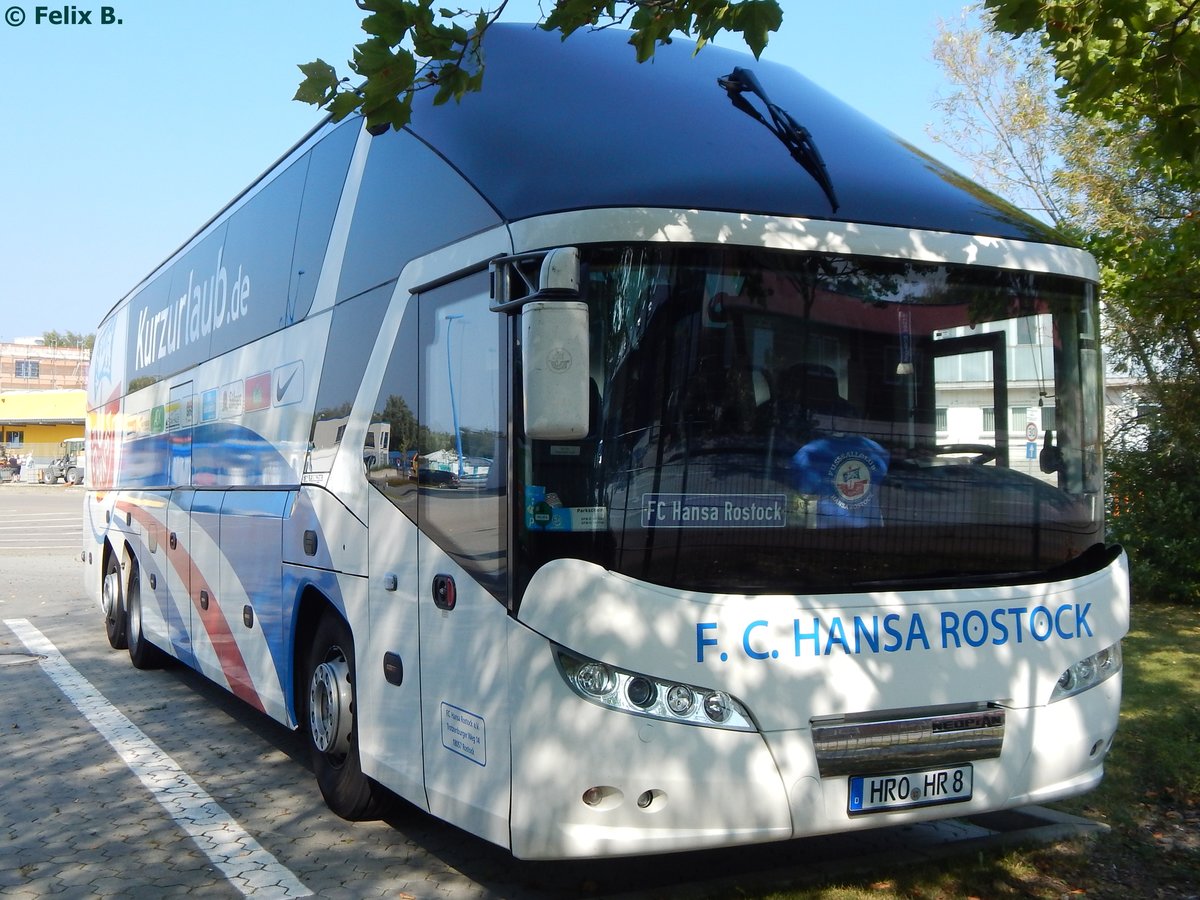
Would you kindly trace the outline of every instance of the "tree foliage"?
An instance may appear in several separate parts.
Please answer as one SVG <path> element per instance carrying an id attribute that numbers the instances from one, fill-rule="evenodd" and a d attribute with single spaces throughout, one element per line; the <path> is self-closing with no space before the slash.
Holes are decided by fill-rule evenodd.
<path id="1" fill-rule="evenodd" d="M 1001 41 L 977 16 L 978 10 L 968 8 L 957 22 L 940 22 L 932 56 L 944 75 L 949 89 L 935 99 L 934 106 L 941 114 L 941 123 L 926 130 L 934 140 L 950 147 L 972 164 L 972 177 L 1026 210 L 1042 214 L 1053 224 L 1061 228 L 1069 225 L 1068 198 L 1057 179 L 1056 163 L 1061 147 L 1068 142 L 1076 119 L 1063 111 L 1054 96 L 1052 67 L 1036 40 L 1028 37 L 1012 41 Z"/>
<path id="2" fill-rule="evenodd" d="M 1147 148 L 1151 148 L 1170 176 L 1196 178 L 1200 150 L 1200 0 L 985 0 L 985 6 L 994 14 L 996 28 L 1011 35 L 1037 34 L 1054 62 L 1055 74 L 1062 83 L 1060 94 L 1070 111 L 1084 117 L 1097 117 L 1115 124 L 1149 128 Z"/>
<path id="3" fill-rule="evenodd" d="M 988 0 L 980 21 L 943 27 L 934 54 L 955 88 L 938 102 L 946 124 L 934 134 L 973 161 L 977 175 L 1008 196 L 1025 199 L 1094 254 L 1100 266 L 1109 370 L 1137 385 L 1107 424 L 1111 538 L 1126 545 L 1133 557 L 1135 594 L 1141 598 L 1200 603 L 1200 534 L 1193 523 L 1200 491 L 1192 474 L 1200 468 L 1200 223 L 1195 217 L 1200 179 L 1190 151 L 1172 154 L 1172 140 L 1151 115 L 1157 98 L 1146 96 L 1137 116 L 1077 93 L 1070 81 L 1055 87 L 1047 75 L 1051 40 L 1027 35 L 1014 42 L 996 32 L 990 14 L 1003 21 L 1003 10 L 1025 14 L 1036 5 L 1018 0 Z M 1130 17 L 1134 6 L 1144 7 L 1144 21 L 1160 21 L 1165 3 L 1121 3 Z M 1153 91 L 1153 85 L 1131 83 L 1112 88 L 1113 98 Z M 1062 18 L 1098 4 L 1085 2 L 1053 11 Z"/>
<path id="4" fill-rule="evenodd" d="M 43 339 L 45 346 L 73 347 L 91 350 L 93 348 L 95 337 L 94 333 L 86 335 L 70 331 L 60 332 L 54 330 L 43 333 Z"/>
<path id="5" fill-rule="evenodd" d="M 482 88 L 485 64 L 480 42 L 487 29 L 501 17 L 509 0 L 495 0 L 495 9 L 472 12 L 464 9 L 434 8 L 434 0 L 355 0 L 367 14 L 361 27 L 370 36 L 354 48 L 350 69 L 359 80 L 354 84 L 321 58 L 299 66 L 304 77 L 294 98 L 327 109 L 336 121 L 360 111 L 372 130 L 401 129 L 410 119 L 415 91 L 434 90 L 434 104 L 442 104 Z M 537 25 L 548 31 L 559 30 L 564 39 L 580 28 L 630 28 L 630 41 L 640 62 L 651 58 L 659 45 L 670 42 L 676 33 L 695 40 L 697 51 L 723 31 L 740 35 L 757 58 L 782 22 L 782 12 L 778 0 L 558 0 Z"/>

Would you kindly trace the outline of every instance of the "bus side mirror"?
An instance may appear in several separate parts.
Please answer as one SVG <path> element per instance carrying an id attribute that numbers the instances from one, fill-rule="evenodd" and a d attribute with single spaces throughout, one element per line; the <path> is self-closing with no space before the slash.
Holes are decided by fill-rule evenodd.
<path id="1" fill-rule="evenodd" d="M 525 430 L 528 438 L 543 440 L 571 440 L 585 438 L 589 429 L 589 384 L 590 374 L 588 320 L 588 308 L 584 302 L 567 300 L 536 300 L 523 306 L 521 312 L 523 389 Z"/>

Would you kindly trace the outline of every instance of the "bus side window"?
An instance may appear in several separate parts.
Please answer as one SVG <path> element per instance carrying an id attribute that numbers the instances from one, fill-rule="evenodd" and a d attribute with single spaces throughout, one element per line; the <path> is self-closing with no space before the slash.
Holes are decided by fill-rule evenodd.
<path id="1" fill-rule="evenodd" d="M 508 320 L 490 310 L 487 272 L 481 272 L 419 296 L 420 400 L 418 414 L 421 464 L 418 473 L 420 527 L 497 599 L 507 601 L 507 484 L 508 356 L 503 337 Z"/>
<path id="2" fill-rule="evenodd" d="M 374 464 L 368 463 L 368 478 L 392 503 L 413 521 L 417 522 L 417 481 L 413 478 L 414 460 L 418 459 L 421 445 L 417 414 L 418 403 L 417 300 L 413 298 L 408 301 L 372 413 L 371 426 L 367 434 L 368 441 L 373 440 L 375 432 L 386 438 L 386 453 L 380 448 L 364 449 L 364 457 L 375 456 Z"/>
<path id="3" fill-rule="evenodd" d="M 327 341 L 326 355 L 322 367 L 305 468 L 306 473 L 329 472 L 341 442 L 369 355 L 358 351 L 364 335 L 377 335 L 395 284 L 385 284 L 360 296 L 337 305 L 332 312 L 333 317 Z"/>

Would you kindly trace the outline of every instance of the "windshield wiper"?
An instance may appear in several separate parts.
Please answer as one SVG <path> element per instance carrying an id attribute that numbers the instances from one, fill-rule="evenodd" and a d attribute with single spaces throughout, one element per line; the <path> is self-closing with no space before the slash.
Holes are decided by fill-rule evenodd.
<path id="1" fill-rule="evenodd" d="M 731 74 L 718 78 L 718 84 L 726 90 L 734 106 L 761 122 L 787 147 L 792 156 L 815 180 L 828 198 L 833 211 L 837 211 L 839 205 L 826 167 L 809 131 L 801 125 L 786 111 L 771 102 L 753 72 L 741 67 L 735 67 Z M 763 102 L 770 116 L 769 121 L 741 95 L 747 91 L 755 95 Z"/>

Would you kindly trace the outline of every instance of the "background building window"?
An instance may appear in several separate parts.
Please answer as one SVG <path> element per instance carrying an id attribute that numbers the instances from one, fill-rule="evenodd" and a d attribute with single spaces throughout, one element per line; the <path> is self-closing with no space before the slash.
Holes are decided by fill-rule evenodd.
<path id="1" fill-rule="evenodd" d="M 36 360 L 15 360 L 15 369 L 14 374 L 16 378 L 37 379 L 40 377 L 40 361 Z"/>
<path id="2" fill-rule="evenodd" d="M 985 407 L 983 410 L 983 432 L 995 432 L 995 409 L 991 407 Z"/>
<path id="3" fill-rule="evenodd" d="M 936 423 L 936 429 L 939 433 L 948 431 L 948 410 L 944 407 L 937 407 L 935 411 Z"/>
<path id="4" fill-rule="evenodd" d="M 1029 421 L 1028 407 L 1013 407 L 1011 411 L 1011 430 L 1015 433 L 1023 433 Z"/>
<path id="5" fill-rule="evenodd" d="M 1038 343 L 1038 321 L 1036 317 L 1030 316 L 1016 320 L 1017 343 L 1020 345 L 1028 345 Z"/>

